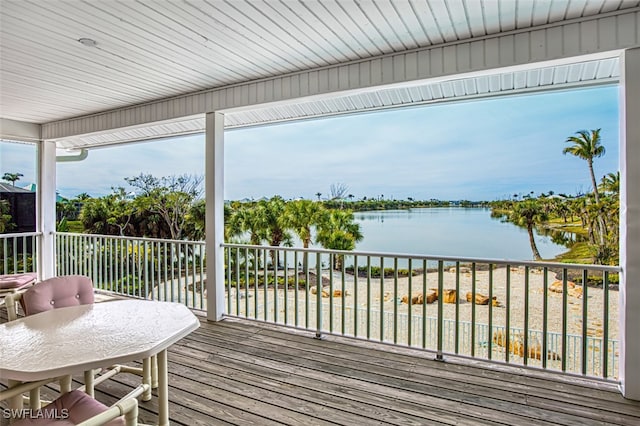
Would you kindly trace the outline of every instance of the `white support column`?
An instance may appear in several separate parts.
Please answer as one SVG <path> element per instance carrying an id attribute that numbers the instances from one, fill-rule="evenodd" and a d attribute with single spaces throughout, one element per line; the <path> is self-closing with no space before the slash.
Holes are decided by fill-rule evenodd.
<path id="1" fill-rule="evenodd" d="M 640 176 L 640 47 L 624 51 L 621 55 L 620 65 L 621 69 L 620 90 L 620 163 L 621 173 L 620 204 L 620 265 L 623 271 L 619 295 L 620 299 L 620 332 L 621 340 L 619 372 L 623 397 L 640 401 L 640 340 L 637 333 L 640 322 L 640 191 L 638 184 Z"/>
<path id="2" fill-rule="evenodd" d="M 37 220 L 37 231 L 41 233 L 38 255 L 38 275 L 41 280 L 55 276 L 56 270 L 55 264 L 56 260 L 55 245 L 56 215 L 56 147 L 55 142 L 41 141 L 38 146 Z"/>
<path id="3" fill-rule="evenodd" d="M 221 245 L 224 241 L 224 115 L 218 112 L 206 113 L 205 179 L 206 217 L 205 226 L 206 224 L 207 290 L 207 317 L 209 321 L 220 321 L 225 311 L 224 260 L 224 251 Z"/>

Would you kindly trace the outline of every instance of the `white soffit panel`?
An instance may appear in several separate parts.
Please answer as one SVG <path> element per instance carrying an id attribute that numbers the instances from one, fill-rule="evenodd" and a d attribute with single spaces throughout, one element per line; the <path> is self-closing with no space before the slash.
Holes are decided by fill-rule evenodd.
<path id="1" fill-rule="evenodd" d="M 299 102 L 276 105 L 225 113 L 225 128 L 230 129 L 296 120 L 398 107 L 477 98 L 481 97 L 563 89 L 591 85 L 617 83 L 619 76 L 619 59 L 615 57 L 570 64 L 442 81 L 407 87 L 381 88 L 373 91 Z M 159 123 L 97 134 L 82 135 L 56 140 L 58 147 L 67 149 L 92 147 L 185 135 L 203 132 L 205 127 L 204 116 L 195 116 Z"/>

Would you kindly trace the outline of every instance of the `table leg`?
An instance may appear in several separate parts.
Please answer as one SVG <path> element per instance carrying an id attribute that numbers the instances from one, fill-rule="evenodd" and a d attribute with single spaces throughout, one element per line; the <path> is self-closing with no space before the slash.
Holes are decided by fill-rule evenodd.
<path id="1" fill-rule="evenodd" d="M 85 391 L 89 396 L 94 397 L 94 370 L 92 369 L 84 372 Z"/>
<path id="2" fill-rule="evenodd" d="M 38 388 L 33 389 L 30 391 L 29 402 L 29 408 L 35 410 L 40 409 L 41 407 L 40 394 L 40 387 L 36 387 Z"/>
<path id="3" fill-rule="evenodd" d="M 142 398 L 143 401 L 147 401 L 151 400 L 152 396 L 151 387 L 152 389 L 151 368 L 151 358 L 144 358 L 142 364 L 143 362 L 142 375 L 142 383 L 149 385 L 148 390 L 143 393 Z"/>
<path id="4" fill-rule="evenodd" d="M 62 394 L 67 393 L 71 391 L 71 386 L 72 378 L 71 374 L 60 379 L 60 393 Z"/>
<path id="5" fill-rule="evenodd" d="M 165 349 L 158 353 L 157 357 L 158 369 L 158 394 L 159 426 L 169 426 L 168 379 L 167 349 Z"/>

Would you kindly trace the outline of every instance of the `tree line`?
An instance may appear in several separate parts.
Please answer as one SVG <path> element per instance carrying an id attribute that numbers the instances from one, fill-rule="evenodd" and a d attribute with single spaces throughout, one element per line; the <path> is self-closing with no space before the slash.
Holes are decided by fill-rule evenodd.
<path id="1" fill-rule="evenodd" d="M 122 187 L 113 188 L 112 194 L 94 199 L 82 193 L 74 200 L 58 202 L 58 209 L 62 214 L 59 227 L 64 227 L 67 219 L 73 218 L 78 202 L 82 204 L 78 217 L 84 232 L 96 234 L 199 241 L 205 239 L 205 200 L 200 198 L 202 177 L 187 175 L 158 178 L 147 174 L 125 179 L 137 192 L 134 197 Z M 356 243 L 362 240 L 363 236 L 351 210 L 329 208 L 324 203 L 310 200 L 299 200 L 285 201 L 280 195 L 253 202 L 230 202 L 224 206 L 225 228 L 225 240 L 230 242 L 247 243 L 254 245 L 292 246 L 295 235 L 301 240 L 303 247 L 307 248 L 313 243 L 328 249 L 343 250 L 353 250 Z"/>
<path id="2" fill-rule="evenodd" d="M 598 184 L 594 172 L 593 161 L 605 154 L 605 148 L 601 144 L 600 128 L 592 131 L 580 130 L 565 140 L 569 145 L 562 150 L 563 154 L 570 154 L 586 161 L 593 192 L 573 198 L 556 196 L 552 193 L 542 194 L 536 198 L 528 195 L 520 199 L 496 201 L 491 203 L 493 216 L 502 218 L 527 229 L 534 260 L 542 260 L 536 244 L 533 231 L 537 227 L 545 227 L 555 220 L 567 225 L 577 222 L 578 227 L 586 233 L 588 250 L 592 262 L 598 264 L 617 264 L 619 257 L 619 200 L 620 172 L 610 173 L 603 176 Z"/>

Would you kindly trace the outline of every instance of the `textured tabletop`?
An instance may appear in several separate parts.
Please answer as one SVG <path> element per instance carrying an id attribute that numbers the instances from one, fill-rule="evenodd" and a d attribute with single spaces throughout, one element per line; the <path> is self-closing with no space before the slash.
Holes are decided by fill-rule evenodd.
<path id="1" fill-rule="evenodd" d="M 183 305 L 174 303 L 134 300 L 116 301 L 56 309 L 27 317 L 0 325 L 0 379 L 10 379 L 28 381 L 44 379 L 66 374 L 76 374 L 92 368 L 106 367 L 113 364 L 143 359 L 167 348 L 199 327 L 199 321 L 193 313 Z"/>

